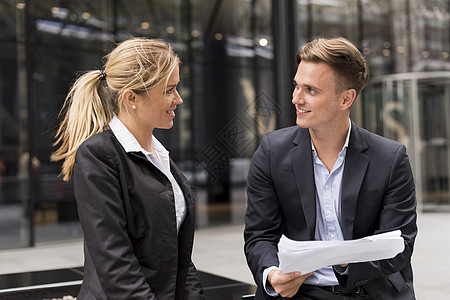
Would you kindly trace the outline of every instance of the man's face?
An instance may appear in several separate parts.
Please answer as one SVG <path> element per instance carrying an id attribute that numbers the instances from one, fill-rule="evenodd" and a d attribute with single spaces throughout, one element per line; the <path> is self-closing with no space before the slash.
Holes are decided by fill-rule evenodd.
<path id="1" fill-rule="evenodd" d="M 294 80 L 294 90 L 292 96 L 292 102 L 295 106 L 296 110 L 297 118 L 296 122 L 299 127 L 305 128 L 309 128 L 313 130 L 331 130 L 336 127 L 337 123 L 342 121 L 342 111 L 341 99 L 342 93 L 337 93 L 336 88 L 336 80 L 334 71 L 327 65 L 323 63 L 314 63 L 301 61 L 299 65 Z"/>

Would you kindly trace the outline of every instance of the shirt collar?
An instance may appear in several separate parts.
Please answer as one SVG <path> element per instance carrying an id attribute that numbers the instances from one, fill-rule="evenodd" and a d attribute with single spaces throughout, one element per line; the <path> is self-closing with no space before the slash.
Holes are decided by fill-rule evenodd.
<path id="1" fill-rule="evenodd" d="M 145 155 L 149 155 L 153 156 L 153 154 L 143 149 L 139 143 L 133 135 L 123 123 L 120 119 L 114 116 L 110 122 L 109 125 L 111 129 L 115 136 L 126 152 L 141 152 Z M 152 137 L 152 145 L 154 150 L 160 154 L 167 154 L 169 153 L 162 144 L 158 141 L 154 135 Z"/>
<path id="2" fill-rule="evenodd" d="M 351 132 L 351 128 L 352 126 L 350 118 L 349 120 L 349 127 L 346 138 L 344 145 L 339 155 L 340 156 L 348 147 L 350 134 Z M 311 145 L 313 153 L 313 159 L 317 157 L 317 155 L 312 139 L 311 140 Z"/>

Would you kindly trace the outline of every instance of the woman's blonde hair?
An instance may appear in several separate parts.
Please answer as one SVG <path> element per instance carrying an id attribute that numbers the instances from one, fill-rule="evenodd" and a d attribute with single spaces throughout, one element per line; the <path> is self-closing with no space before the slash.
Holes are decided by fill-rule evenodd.
<path id="1" fill-rule="evenodd" d="M 108 125 L 113 116 L 128 108 L 122 100 L 122 95 L 125 90 L 130 90 L 140 95 L 146 92 L 151 88 L 162 83 L 167 85 L 168 80 L 173 71 L 180 62 L 179 58 L 168 43 L 157 39 L 137 38 L 132 38 L 122 42 L 111 52 L 105 56 L 104 70 L 89 71 L 77 79 L 69 91 L 60 114 L 65 116 L 56 134 L 54 146 L 61 145 L 51 156 L 52 161 L 64 160 L 61 173 L 65 181 L 69 180 L 72 174 L 75 160 L 75 155 L 78 148 L 84 141 L 95 134 L 103 131 Z"/>

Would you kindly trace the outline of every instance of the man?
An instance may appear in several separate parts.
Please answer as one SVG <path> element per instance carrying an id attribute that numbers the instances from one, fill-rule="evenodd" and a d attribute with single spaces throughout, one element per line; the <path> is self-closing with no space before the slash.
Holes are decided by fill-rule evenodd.
<path id="1" fill-rule="evenodd" d="M 319 38 L 307 44 L 296 55 L 298 66 L 294 79 L 292 102 L 295 106 L 298 126 L 288 127 L 265 135 L 253 157 L 248 177 L 248 205 L 246 213 L 245 242 L 245 251 L 248 263 L 258 287 L 255 299 L 274 299 L 281 296 L 296 299 L 357 299 L 408 300 L 415 299 L 412 279 L 411 257 L 417 231 L 415 189 L 410 163 L 403 145 L 368 132 L 350 121 L 350 110 L 357 96 L 367 84 L 369 73 L 367 62 L 354 45 L 344 38 L 323 39 Z M 282 233 L 291 239 L 302 241 L 315 240 L 347 240 L 360 238 L 397 229 L 401 230 L 405 243 L 405 250 L 392 259 L 327 267 L 309 274 L 290 273 L 284 274 L 278 269 L 277 246 Z"/>

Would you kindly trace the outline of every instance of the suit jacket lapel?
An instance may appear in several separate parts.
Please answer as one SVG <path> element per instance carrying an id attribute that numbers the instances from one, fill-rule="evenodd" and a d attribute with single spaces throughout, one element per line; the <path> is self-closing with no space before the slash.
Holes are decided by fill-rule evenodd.
<path id="1" fill-rule="evenodd" d="M 368 148 L 364 138 L 362 134 L 362 130 L 352 122 L 352 128 L 348 147 L 346 155 L 341 192 L 341 217 L 343 234 L 345 239 L 353 239 L 353 227 L 356 214 L 356 209 L 358 196 L 370 159 L 361 152 Z"/>
<path id="2" fill-rule="evenodd" d="M 190 254 L 192 250 L 193 244 L 193 239 L 195 224 L 195 206 L 192 189 L 186 178 L 181 171 L 170 158 L 170 164 L 171 172 L 181 189 L 183 193 L 185 200 L 187 211 L 186 219 L 184 221 L 180 229 L 178 236 L 178 244 L 180 256 L 180 260 L 184 263 L 188 262 L 190 259 Z"/>
<path id="3" fill-rule="evenodd" d="M 314 175 L 312 156 L 311 140 L 307 129 L 299 129 L 297 134 L 293 141 L 296 146 L 292 149 L 290 151 L 291 158 L 296 181 L 301 203 L 302 204 L 304 216 L 306 220 L 310 235 L 309 239 L 314 239 L 316 218 L 316 199 Z"/>
<path id="4" fill-rule="evenodd" d="M 173 175 L 183 192 L 185 198 L 188 214 L 190 211 L 191 213 L 194 208 L 194 204 L 193 193 L 191 187 L 187 182 L 187 180 L 180 170 L 172 160 L 171 158 L 170 160 L 170 166 L 172 175 Z"/>

